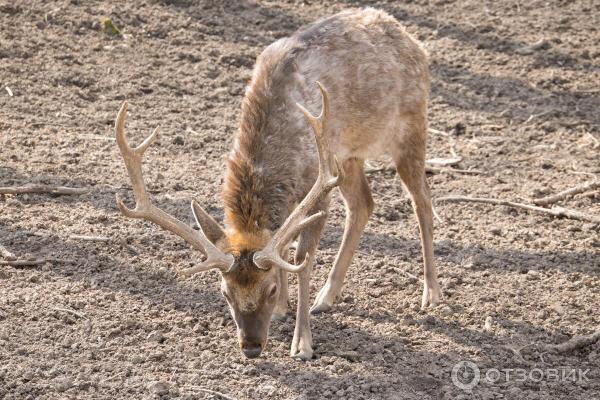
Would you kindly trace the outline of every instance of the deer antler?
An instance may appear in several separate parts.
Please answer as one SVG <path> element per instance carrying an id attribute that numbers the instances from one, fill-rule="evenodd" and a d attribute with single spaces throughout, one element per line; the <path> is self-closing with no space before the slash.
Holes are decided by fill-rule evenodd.
<path id="1" fill-rule="evenodd" d="M 205 254 L 207 258 L 201 265 L 183 271 L 184 275 L 188 275 L 214 268 L 218 268 L 224 271 L 230 267 L 234 260 L 232 255 L 224 253 L 212 244 L 200 227 L 200 231 L 196 231 L 187 225 L 153 205 L 148 196 L 142 172 L 141 163 L 143 154 L 156 138 L 158 128 L 137 147 L 133 148 L 128 143 L 124 131 L 124 127 L 128 103 L 124 102 L 117 116 L 115 128 L 117 143 L 126 166 L 133 188 L 137 206 L 133 209 L 126 207 L 118 195 L 116 197 L 117 204 L 122 214 L 128 217 L 148 220 L 179 236 L 191 245 Z"/>
<path id="2" fill-rule="evenodd" d="M 331 156 L 327 141 L 327 125 L 329 114 L 329 100 L 328 93 L 321 83 L 317 82 L 321 93 L 322 101 L 322 111 L 318 117 L 313 116 L 307 109 L 297 103 L 297 107 L 302 111 L 313 130 L 317 146 L 319 161 L 319 173 L 315 183 L 307 195 L 289 216 L 273 236 L 265 248 L 255 253 L 253 259 L 255 264 L 262 269 L 268 269 L 270 263 L 286 271 L 298 273 L 305 269 L 308 265 L 308 257 L 299 265 L 292 265 L 281 258 L 281 250 L 299 233 L 308 226 L 313 224 L 326 214 L 322 211 L 305 218 L 306 214 L 325 196 L 338 185 L 343 173 L 335 157 L 333 158 L 336 174 L 333 173 L 332 168 Z"/>

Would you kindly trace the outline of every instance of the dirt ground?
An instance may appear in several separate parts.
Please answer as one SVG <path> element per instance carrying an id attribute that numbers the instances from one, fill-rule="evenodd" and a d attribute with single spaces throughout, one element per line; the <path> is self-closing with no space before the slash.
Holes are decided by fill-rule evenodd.
<path id="1" fill-rule="evenodd" d="M 480 173 L 439 172 L 428 177 L 434 198 L 459 194 L 526 202 L 590 181 L 600 176 L 600 3 L 596 1 L 487 1 L 417 0 L 402 2 L 228 1 L 35 1 L 0 1 L 0 187 L 38 183 L 91 188 L 91 193 L 79 196 L 0 195 L 0 243 L 19 256 L 55 259 L 31 268 L 0 267 L 0 399 L 220 398 L 206 388 L 236 399 L 600 399 L 600 343 L 555 355 L 541 348 L 600 328 L 600 225 L 490 205 L 437 202 L 436 208 L 444 222 L 436 225 L 435 248 L 445 304 L 426 312 L 420 311 L 421 259 L 417 228 L 410 205 L 393 171 L 370 173 L 376 206 L 351 269 L 344 297 L 331 313 L 312 317 L 315 358 L 305 363 L 288 357 L 295 317 L 272 324 L 268 349 L 256 360 L 246 360 L 237 348 L 234 325 L 218 288 L 219 274 L 211 271 L 185 280 L 176 273 L 201 259 L 178 238 L 145 222 L 123 218 L 115 206 L 115 192 L 130 200 L 133 195 L 113 138 L 113 118 L 125 98 L 132 104 L 127 131 L 138 142 L 160 123 L 160 138 L 147 154 L 146 171 L 155 201 L 190 224 L 189 200 L 194 196 L 222 221 L 219 193 L 224 155 L 230 147 L 244 89 L 255 58 L 266 45 L 315 19 L 351 7 L 371 5 L 391 12 L 426 46 L 431 56 L 432 83 L 430 126 L 450 134 L 430 136 L 429 157 L 450 157 L 452 148 L 464 160 L 455 167 Z M 322 241 L 312 287 L 313 296 L 322 285 L 340 243 L 344 213 L 338 195 Z M 452 382 L 452 368 L 461 360 L 471 360 L 481 371 L 480 383 L 468 391 Z M 599 191 L 582 194 L 557 204 L 600 217 Z M 124 35 L 114 37 L 100 31 L 103 17 L 110 17 Z M 555 379 L 549 370 L 561 368 L 584 376 Z M 110 236 L 111 242 L 81 241 L 71 235 Z M 492 370 L 506 370 L 499 379 L 489 379 Z"/>

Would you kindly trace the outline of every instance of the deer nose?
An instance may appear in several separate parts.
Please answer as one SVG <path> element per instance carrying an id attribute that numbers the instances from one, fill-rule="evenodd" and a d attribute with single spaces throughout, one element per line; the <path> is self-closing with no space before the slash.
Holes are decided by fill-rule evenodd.
<path id="1" fill-rule="evenodd" d="M 261 353 L 263 348 L 259 345 L 249 344 L 244 344 L 242 347 L 242 351 L 247 358 L 254 358 L 258 357 Z"/>

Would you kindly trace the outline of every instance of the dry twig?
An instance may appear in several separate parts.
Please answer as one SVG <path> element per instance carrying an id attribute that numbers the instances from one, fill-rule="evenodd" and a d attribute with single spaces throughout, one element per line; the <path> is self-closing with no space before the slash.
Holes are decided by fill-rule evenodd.
<path id="1" fill-rule="evenodd" d="M 426 160 L 426 163 L 432 166 L 443 167 L 448 167 L 453 166 L 458 164 L 462 161 L 462 157 L 454 155 L 453 157 L 449 158 L 435 158 Z"/>
<path id="2" fill-rule="evenodd" d="M 39 185 L 27 185 L 29 186 L 13 187 L 0 187 L 0 194 L 12 194 L 10 195 L 19 194 L 46 193 L 58 195 L 79 195 L 88 193 L 91 190 L 87 188 L 75 188 L 59 186 Z"/>
<path id="3" fill-rule="evenodd" d="M 476 175 L 483 174 L 483 172 L 479 170 L 470 170 L 458 169 L 447 167 L 437 167 L 426 165 L 425 169 L 426 172 L 434 174 L 439 173 L 447 173 L 445 172 L 454 173 L 459 173 L 463 174 Z M 365 169 L 365 173 L 368 174 L 385 171 L 390 171 L 397 172 L 394 166 L 390 164 L 378 167 L 368 167 Z"/>
<path id="4" fill-rule="evenodd" d="M 566 198 L 571 197 L 577 194 L 591 190 L 595 189 L 600 188 L 600 180 L 597 180 L 568 189 L 553 195 L 538 199 L 533 200 L 533 203 L 537 205 L 547 205 L 555 203 Z"/>
<path id="5" fill-rule="evenodd" d="M 78 235 L 71 235 L 70 234 L 69 239 L 76 240 L 88 241 L 101 242 L 109 242 L 112 240 L 108 237 L 102 236 L 98 236 Z"/>
<path id="6" fill-rule="evenodd" d="M 476 198 L 464 196 L 448 196 L 436 199 L 436 201 L 453 202 L 467 202 L 500 205 L 548 214 L 557 217 L 561 217 L 595 223 L 600 223 L 600 217 L 586 214 L 578 211 L 556 206 L 551 208 L 547 208 L 530 205 L 497 199 L 485 198 Z"/>
<path id="7" fill-rule="evenodd" d="M 548 352 L 560 353 L 564 353 L 579 349 L 590 345 L 600 340 L 600 328 L 598 330 L 588 335 L 578 335 L 573 337 L 565 342 L 558 344 L 554 345 L 552 344 L 544 345 L 543 349 Z"/>
<path id="8" fill-rule="evenodd" d="M 49 258 L 47 259 L 18 260 L 0 260 L 0 265 L 6 265 L 16 267 L 24 267 L 41 265 L 47 263 L 59 263 L 74 264 L 75 262 L 74 260 L 66 259 L 61 259 Z"/>
<path id="9" fill-rule="evenodd" d="M 428 131 L 433 134 L 444 136 L 448 137 L 450 134 L 446 132 L 442 131 L 432 128 L 428 128 Z"/>
<path id="10" fill-rule="evenodd" d="M 186 389 L 195 390 L 211 394 L 220 398 L 227 400 L 237 400 L 234 398 L 219 392 L 209 389 L 207 389 L 202 387 L 189 385 L 190 386 L 185 386 Z"/>
<path id="11" fill-rule="evenodd" d="M 6 260 L 0 261 L 0 265 L 7 265 L 15 267 L 22 267 L 35 266 L 44 264 L 49 261 L 45 259 L 36 259 L 34 260 Z"/>
<path id="12" fill-rule="evenodd" d="M 70 314 L 82 319 L 87 319 L 86 315 L 83 313 L 81 313 L 71 309 L 59 307 L 53 307 L 52 310 L 63 312 Z"/>

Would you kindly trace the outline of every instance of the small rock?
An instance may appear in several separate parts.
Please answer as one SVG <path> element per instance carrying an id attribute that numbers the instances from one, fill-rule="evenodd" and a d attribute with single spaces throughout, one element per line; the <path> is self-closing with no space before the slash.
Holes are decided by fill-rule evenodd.
<path id="1" fill-rule="evenodd" d="M 134 355 L 131 360 L 132 363 L 135 364 L 140 364 L 144 362 L 144 358 L 139 355 Z"/>
<path id="2" fill-rule="evenodd" d="M 446 305 L 447 306 L 443 306 L 440 311 L 440 314 L 444 316 L 450 316 L 454 314 L 454 312 L 452 308 L 450 306 Z"/>
<path id="3" fill-rule="evenodd" d="M 152 381 L 147 386 L 149 391 L 154 394 L 160 396 L 167 394 L 169 392 L 170 386 L 167 382 L 157 381 Z"/>
<path id="4" fill-rule="evenodd" d="M 172 144 L 177 145 L 184 145 L 185 143 L 184 138 L 181 136 L 177 136 L 172 140 Z"/>
<path id="5" fill-rule="evenodd" d="M 466 126 L 464 123 L 460 122 L 458 122 L 453 128 L 453 129 L 452 133 L 456 136 L 458 136 L 466 134 Z"/>
<path id="6" fill-rule="evenodd" d="M 493 227 L 495 228 L 490 229 L 490 233 L 496 236 L 500 236 L 502 234 L 502 230 L 499 228 Z"/>
<path id="7" fill-rule="evenodd" d="M 32 371 L 28 370 L 29 371 L 25 371 L 22 375 L 22 379 L 26 381 L 31 381 L 29 380 L 33 379 L 34 375 Z"/>
<path id="8" fill-rule="evenodd" d="M 337 352 L 336 351 L 336 355 L 341 358 L 347 359 L 348 361 L 355 362 L 359 361 L 360 356 L 358 352 L 349 350 L 348 351 L 344 350 L 342 350 Z"/>
<path id="9" fill-rule="evenodd" d="M 491 332 L 493 329 L 493 319 L 491 316 L 487 316 L 484 323 L 484 331 L 489 332 Z"/>
<path id="10" fill-rule="evenodd" d="M 66 377 L 62 377 L 55 380 L 54 386 L 56 391 L 60 392 L 64 392 L 71 388 L 73 386 L 73 382 L 70 378 Z"/>
<path id="11" fill-rule="evenodd" d="M 565 310 L 563 306 L 559 303 L 556 303 L 551 306 L 552 310 L 554 310 L 557 314 L 562 315 L 564 314 Z"/>
<path id="12" fill-rule="evenodd" d="M 163 334 L 159 331 L 152 331 L 147 337 L 148 340 L 154 341 L 158 343 L 163 343 L 165 340 L 165 338 Z"/>
<path id="13" fill-rule="evenodd" d="M 526 275 L 526 279 L 531 281 L 540 279 L 540 274 L 538 271 L 534 270 L 529 270 Z"/>

